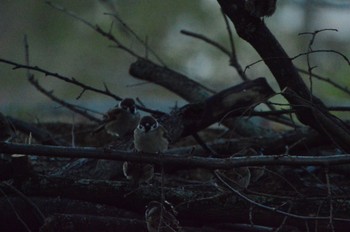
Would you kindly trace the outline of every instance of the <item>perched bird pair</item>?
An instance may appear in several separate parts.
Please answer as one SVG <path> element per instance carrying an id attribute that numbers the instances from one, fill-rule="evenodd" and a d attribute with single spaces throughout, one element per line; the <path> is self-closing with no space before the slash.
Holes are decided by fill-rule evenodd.
<path id="1" fill-rule="evenodd" d="M 126 98 L 120 102 L 118 106 L 108 111 L 105 117 L 103 124 L 94 131 L 95 132 L 105 129 L 108 133 L 119 137 L 123 137 L 133 132 L 134 136 L 134 145 L 136 150 L 140 152 L 151 153 L 161 153 L 167 150 L 169 142 L 166 136 L 166 129 L 158 123 L 156 119 L 151 116 L 145 116 L 141 118 L 139 113 L 136 108 L 135 101 L 130 98 Z M 147 164 L 124 162 L 123 167 L 123 172 L 127 179 L 131 180 L 138 183 L 144 182 L 148 182 L 153 178 L 154 168 L 152 164 Z"/>
<path id="2" fill-rule="evenodd" d="M 167 149 L 169 141 L 166 137 L 166 132 L 165 128 L 158 123 L 156 119 L 151 116 L 145 116 L 141 118 L 139 113 L 136 108 L 135 101 L 130 98 L 125 98 L 115 107 L 109 110 L 104 118 L 103 123 L 99 127 L 94 130 L 94 133 L 101 131 L 103 129 L 105 129 L 107 133 L 121 138 L 129 134 L 134 133 L 134 141 L 135 147 L 137 151 L 141 151 L 147 153 L 156 153 L 163 152 Z"/>

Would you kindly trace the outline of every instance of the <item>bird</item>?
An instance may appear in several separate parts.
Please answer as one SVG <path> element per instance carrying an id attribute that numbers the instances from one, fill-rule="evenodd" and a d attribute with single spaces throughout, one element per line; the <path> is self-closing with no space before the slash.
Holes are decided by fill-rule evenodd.
<path id="1" fill-rule="evenodd" d="M 157 201 L 151 201 L 146 207 L 145 215 L 145 219 L 147 227 L 148 232 L 176 232 L 183 231 L 181 227 L 180 226 L 179 222 L 175 217 L 177 213 L 169 202 L 165 201 L 164 200 L 164 204 L 161 203 Z M 164 206 L 169 206 L 167 207 Z"/>
<path id="2" fill-rule="evenodd" d="M 123 164 L 123 173 L 127 180 L 129 180 L 132 182 L 132 186 L 137 186 L 142 183 L 147 183 L 147 184 L 153 179 L 154 175 L 154 166 L 151 164 L 138 163 L 125 161 Z"/>
<path id="3" fill-rule="evenodd" d="M 267 16 L 270 16 L 275 12 L 276 8 L 276 1 L 278 0 L 245 0 L 245 8 L 249 13 L 251 15 L 259 18 Z"/>
<path id="4" fill-rule="evenodd" d="M 169 141 L 166 130 L 163 126 L 159 124 L 155 118 L 151 116 L 143 116 L 134 131 L 134 145 L 136 150 L 140 152 L 151 153 L 162 153 L 168 149 Z"/>
<path id="5" fill-rule="evenodd" d="M 4 141 L 7 142 L 16 137 L 15 130 L 14 126 L 10 123 L 4 115 L 0 112 L 0 141 Z"/>
<path id="6" fill-rule="evenodd" d="M 151 153 L 161 153 L 167 150 L 169 142 L 166 136 L 166 132 L 165 128 L 158 123 L 156 119 L 151 116 L 143 116 L 134 131 L 134 144 L 136 151 L 140 152 Z M 123 164 L 123 174 L 129 181 L 130 179 L 135 186 L 141 183 L 149 183 L 154 175 L 154 166 L 151 164 L 140 163 L 134 162 L 129 162 L 125 161 Z"/>
<path id="7" fill-rule="evenodd" d="M 109 110 L 105 116 L 101 125 L 92 132 L 96 133 L 104 129 L 105 129 L 107 133 L 121 138 L 126 136 L 128 134 L 132 134 L 133 131 L 137 126 L 140 120 L 140 115 L 136 108 L 135 101 L 131 98 L 125 98 L 115 107 Z"/>

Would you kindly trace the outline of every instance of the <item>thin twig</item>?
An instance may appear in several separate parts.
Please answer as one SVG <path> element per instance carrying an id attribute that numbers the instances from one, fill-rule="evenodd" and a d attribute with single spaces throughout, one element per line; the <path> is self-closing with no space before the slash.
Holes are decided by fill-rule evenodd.
<path id="1" fill-rule="evenodd" d="M 302 193 L 298 191 L 296 187 L 286 178 L 279 174 L 279 173 L 272 170 L 266 168 L 265 170 L 270 173 L 276 176 L 281 179 L 295 191 L 299 197 L 304 197 Z"/>
<path id="2" fill-rule="evenodd" d="M 203 150 L 208 152 L 211 156 L 213 155 L 218 156 L 217 152 L 208 146 L 198 134 L 199 133 L 195 133 L 192 135 L 193 137 L 196 141 L 203 149 Z"/>
<path id="3" fill-rule="evenodd" d="M 263 209 L 277 213 L 286 216 L 297 219 L 308 220 L 329 220 L 329 217 L 320 217 L 306 216 L 289 213 L 278 209 L 274 207 L 270 207 L 259 203 L 252 200 L 241 193 L 237 190 L 235 189 L 223 180 L 218 171 L 214 171 L 214 174 L 219 181 L 223 184 L 235 194 L 244 200 L 250 203 L 251 204 Z M 338 218 L 333 218 L 334 221 L 341 221 L 350 222 L 350 219 Z"/>
<path id="4" fill-rule="evenodd" d="M 332 191 L 331 190 L 329 174 L 329 170 L 326 166 L 325 170 L 325 174 L 327 187 L 327 191 L 329 203 L 329 225 L 332 231 L 333 232 L 335 232 L 334 224 L 333 207 Z"/>
<path id="5" fill-rule="evenodd" d="M 234 48 L 234 44 L 231 45 L 232 52 L 231 52 L 223 46 L 217 42 L 210 39 L 203 35 L 185 30 L 181 30 L 180 32 L 185 35 L 193 37 L 201 40 L 213 46 L 221 51 L 229 57 L 231 66 L 233 66 L 237 71 L 237 72 L 244 81 L 245 81 L 249 80 L 246 75 L 241 66 L 238 62 L 238 60 L 237 60 Z M 230 43 L 233 43 L 233 39 L 232 42 Z"/>
<path id="6" fill-rule="evenodd" d="M 339 52 L 334 50 L 325 49 L 321 49 L 319 50 L 315 50 L 302 53 L 299 54 L 289 58 L 287 59 L 293 60 L 305 55 L 313 53 L 323 53 L 321 52 L 330 53 L 334 53 L 340 55 L 350 66 L 350 61 L 347 57 L 347 56 Z M 256 64 L 264 61 L 265 60 L 261 59 L 250 64 L 245 67 L 244 72 L 251 67 Z M 266 60 L 275 60 L 282 59 L 282 57 L 272 57 L 265 59 Z"/>
<path id="7" fill-rule="evenodd" d="M 145 47 L 147 52 L 149 51 L 164 67 L 168 67 L 167 66 L 165 63 L 155 51 L 148 45 L 148 41 L 147 36 L 145 40 L 143 40 L 137 35 L 135 31 L 130 28 L 127 23 L 124 22 L 119 16 L 116 12 L 112 14 L 110 13 L 105 13 L 105 15 L 109 15 L 114 17 L 122 26 L 128 32 L 132 34 L 136 39 L 138 41 Z M 147 53 L 145 56 L 147 60 Z"/>
<path id="8" fill-rule="evenodd" d="M 39 85 L 38 81 L 34 79 L 34 75 L 31 74 L 29 68 L 27 68 L 27 78 L 30 83 L 42 93 L 47 96 L 52 100 L 73 111 L 79 113 L 83 116 L 93 121 L 99 122 L 101 120 L 99 120 L 91 115 L 89 115 L 86 111 L 82 111 L 77 109 L 72 105 L 64 101 L 59 99 L 56 97 L 54 97 L 52 91 L 47 91 L 42 87 Z M 26 66 L 30 67 L 29 58 L 29 46 L 27 38 L 27 37 L 25 34 L 24 40 L 25 54 L 25 58 Z"/>
<path id="9" fill-rule="evenodd" d="M 348 87 L 345 87 L 337 83 L 329 78 L 323 77 L 319 75 L 312 73 L 312 77 L 316 78 L 317 79 L 325 82 L 346 93 L 350 95 L 350 91 Z M 308 71 L 298 68 L 297 69 L 298 71 L 304 74 L 309 74 Z"/>
<path id="10" fill-rule="evenodd" d="M 101 120 L 89 114 L 85 111 L 78 109 L 73 105 L 62 100 L 58 98 L 53 95 L 53 91 L 46 91 L 32 75 L 29 79 L 28 77 L 29 82 L 39 91 L 52 100 L 52 101 L 56 102 L 61 105 L 72 111 L 77 113 L 90 120 L 96 122 L 101 122 Z"/>
<path id="11" fill-rule="evenodd" d="M 8 202 L 10 206 L 15 214 L 19 222 L 23 225 L 26 230 L 26 231 L 31 232 L 31 230 L 24 220 L 21 217 L 17 211 L 15 207 L 8 197 L 4 191 L 0 188 L 0 191 L 1 193 L 5 198 Z"/>
<path id="12" fill-rule="evenodd" d="M 30 206 L 34 208 L 36 213 L 38 214 L 39 219 L 41 223 L 44 223 L 44 221 L 46 217 L 42 212 L 37 205 L 32 202 L 29 198 L 16 188 L 13 186 L 5 182 L 1 182 L 0 185 L 4 185 L 11 189 L 14 192 L 27 202 Z"/>
<path id="13" fill-rule="evenodd" d="M 348 64 L 349 66 L 350 64 L 350 60 L 347 58 L 348 57 L 340 52 L 334 50 L 328 49 L 320 49 L 318 50 L 314 50 L 302 53 L 299 54 L 295 56 L 290 58 L 292 60 L 296 59 L 301 56 L 308 55 L 306 54 L 321 53 L 333 53 L 337 54 L 343 58 Z"/>
<path id="14" fill-rule="evenodd" d="M 0 58 L 0 63 L 5 63 L 14 66 L 13 70 L 14 69 L 26 69 L 36 71 L 44 74 L 47 76 L 51 76 L 63 81 L 76 85 L 82 88 L 84 92 L 88 90 L 94 92 L 102 94 L 110 97 L 118 101 L 122 100 L 122 98 L 110 92 L 106 85 L 104 90 L 98 89 L 77 81 L 74 77 L 70 78 L 63 76 L 57 73 L 52 72 L 41 68 L 37 66 L 31 66 L 18 63 L 4 59 Z M 162 115 L 165 113 L 160 111 L 156 110 L 149 109 L 141 106 L 137 106 L 138 109 L 143 111 L 157 115 Z M 82 97 L 80 93 L 78 97 Z M 91 110 L 87 110 L 85 111 L 89 111 L 93 112 Z"/>
<path id="15" fill-rule="evenodd" d="M 312 46 L 316 38 L 317 34 L 326 31 L 338 31 L 335 29 L 323 29 L 321 30 L 317 30 L 313 32 L 309 32 L 299 33 L 299 35 L 312 35 L 312 36 L 309 42 L 308 47 L 308 53 L 306 56 L 308 71 L 309 81 L 310 95 L 310 99 L 312 102 L 313 85 L 313 81 L 312 76 L 313 78 L 312 71 L 315 67 L 311 67 L 310 60 L 310 55 L 312 51 L 313 51 Z"/>
<path id="16" fill-rule="evenodd" d="M 203 35 L 196 33 L 185 30 L 181 30 L 180 32 L 185 35 L 200 39 L 201 40 L 207 42 L 207 43 L 212 45 L 221 51 L 229 57 L 231 57 L 231 54 L 229 50 L 228 50 L 220 44 L 208 38 Z"/>
<path id="17" fill-rule="evenodd" d="M 317 34 L 322 32 L 329 31 L 338 32 L 338 30 L 333 28 L 326 28 L 324 29 L 316 30 L 313 32 L 303 32 L 298 34 L 299 36 L 302 35 L 312 35 L 312 37 L 309 43 L 309 45 L 312 45 L 314 42 L 315 38 Z"/>
<path id="18" fill-rule="evenodd" d="M 281 231 L 281 228 L 282 230 L 288 218 L 288 216 L 285 216 L 282 221 L 280 225 L 279 224 L 279 228 L 278 226 L 274 231 L 274 232 L 278 232 Z M 290 212 L 292 208 L 292 205 L 290 205 L 288 210 L 287 213 L 291 213 Z"/>
<path id="19" fill-rule="evenodd" d="M 70 11 L 63 7 L 53 3 L 47 0 L 46 3 L 53 8 L 62 12 L 74 18 L 83 23 L 111 41 L 117 45 L 115 46 L 133 56 L 141 59 L 144 57 L 142 57 L 124 45 L 116 38 L 109 32 L 104 31 L 104 30 L 97 25 L 94 25 L 86 20 L 82 18 L 75 13 L 71 11 Z"/>
<path id="20" fill-rule="evenodd" d="M 232 31 L 229 22 L 225 13 L 221 10 L 225 23 L 229 38 L 231 50 L 230 59 L 230 63 L 236 70 L 239 75 L 243 81 L 248 81 L 249 79 L 246 75 L 242 68 L 242 67 L 239 63 L 237 58 L 235 46 Z"/>
<path id="21" fill-rule="evenodd" d="M 45 76 L 51 76 L 59 79 L 68 83 L 70 83 L 80 87 L 83 89 L 88 90 L 105 95 L 106 95 L 113 98 L 118 101 L 122 100 L 122 98 L 115 95 L 107 90 L 101 90 L 84 84 L 76 80 L 74 77 L 70 78 L 61 75 L 41 68 L 37 66 L 33 66 L 25 65 L 11 61 L 4 59 L 0 58 L 0 62 L 8 64 L 14 66 L 13 70 L 14 69 L 27 69 L 39 72 L 45 74 Z"/>

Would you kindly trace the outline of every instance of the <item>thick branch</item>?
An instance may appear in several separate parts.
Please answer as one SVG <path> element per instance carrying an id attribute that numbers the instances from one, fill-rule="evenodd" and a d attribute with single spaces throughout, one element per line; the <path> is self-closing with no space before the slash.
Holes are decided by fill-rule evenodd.
<path id="1" fill-rule="evenodd" d="M 203 103 L 189 105 L 184 107 L 181 113 L 184 120 L 184 130 L 182 134 L 183 136 L 192 134 L 197 131 L 210 125 L 215 122 L 219 122 L 230 116 L 241 116 L 253 109 L 257 105 L 265 101 L 275 93 L 273 91 L 264 78 L 259 78 L 252 81 L 248 81 L 222 91 L 219 93 L 207 99 Z"/>
<path id="2" fill-rule="evenodd" d="M 289 87 L 297 92 L 301 96 L 306 99 L 309 99 L 311 95 L 306 85 L 302 80 L 288 55 L 261 19 L 252 16 L 244 9 L 244 0 L 218 0 L 218 1 L 226 15 L 229 17 L 234 24 L 238 35 L 243 39 L 250 43 L 259 54 L 275 77 L 281 89 Z M 323 105 L 321 101 L 313 97 L 313 102 Z"/>
<path id="3" fill-rule="evenodd" d="M 190 103 L 196 103 L 204 101 L 215 93 L 204 86 L 177 72 L 167 68 L 158 65 L 146 60 L 140 59 L 131 65 L 129 70 L 130 74 L 136 78 L 152 82 L 166 88 L 171 91 L 180 96 Z M 244 120 L 240 118 L 236 118 L 235 120 L 226 120 L 221 123 L 230 128 L 235 128 L 238 134 L 245 136 L 263 136 L 267 134 L 271 134 L 271 131 L 262 128 L 250 121 Z"/>
<path id="4" fill-rule="evenodd" d="M 281 156 L 276 155 L 270 156 L 260 156 L 238 157 L 227 158 L 223 159 L 215 158 L 190 157 L 184 156 L 165 154 L 160 161 L 159 155 L 143 154 L 141 157 L 139 153 L 113 150 L 108 150 L 101 148 L 95 148 L 89 147 L 79 148 L 55 146 L 35 145 L 12 144 L 1 142 L 0 145 L 0 153 L 13 154 L 13 153 L 30 155 L 59 157 L 80 158 L 105 159 L 111 160 L 141 162 L 168 165 L 173 167 L 190 168 L 199 167 L 209 169 L 229 169 L 234 167 L 264 165 L 280 165 L 301 166 L 305 165 L 326 166 L 350 163 L 350 155 L 348 154 L 328 156 Z"/>
<path id="5" fill-rule="evenodd" d="M 189 104 L 184 106 L 179 109 L 175 109 L 171 114 L 171 116 L 165 115 L 159 120 L 166 128 L 168 130 L 171 141 L 175 142 L 181 137 L 193 134 L 211 125 L 212 124 L 223 120 L 229 116 L 240 116 L 251 110 L 257 105 L 265 101 L 275 93 L 273 91 L 264 78 L 258 78 L 254 80 L 245 82 L 222 91 L 203 100 L 200 100 L 205 96 L 198 95 L 194 95 L 198 101 L 193 104 Z M 156 79 L 160 81 L 159 76 L 167 72 L 163 67 L 159 67 L 159 71 L 156 67 L 146 66 L 152 70 L 157 73 L 153 74 L 159 78 Z M 200 88 L 205 95 L 209 94 L 208 90 L 203 89 L 196 84 L 198 83 L 192 83 L 198 88 Z M 173 79 L 167 84 L 177 86 L 171 83 L 181 82 Z M 194 87 L 185 92 L 192 93 L 199 93 L 195 91 L 192 91 Z M 185 77 L 184 85 L 186 86 L 189 80 Z M 166 79 L 167 75 L 161 77 L 161 79 Z M 161 73 L 158 73 L 153 70 L 157 70 Z M 147 61 L 146 65 L 150 65 Z"/>
<path id="6" fill-rule="evenodd" d="M 164 87 L 177 94 L 186 100 L 190 102 L 198 102 L 202 101 L 212 95 L 215 91 L 210 90 L 204 86 L 196 82 L 191 80 L 182 74 L 181 74 L 169 69 L 155 64 L 150 61 L 143 59 L 139 59 L 131 65 L 129 71 L 131 75 L 137 78 L 155 83 Z"/>
<path id="7" fill-rule="evenodd" d="M 293 95 L 287 94 L 284 95 L 296 111 L 296 114 L 301 122 L 312 127 L 327 136 L 331 140 L 349 141 L 350 137 L 350 131 L 344 123 L 329 113 L 321 100 L 312 95 L 300 76 L 293 64 L 292 61 L 279 43 L 261 19 L 252 16 L 244 9 L 244 0 L 218 0 L 218 1 L 226 15 L 229 17 L 235 26 L 238 35 L 252 45 L 262 58 L 276 79 L 281 89 L 290 88 L 298 97 L 313 103 L 313 108 L 317 107 L 322 112 L 329 122 L 327 126 L 323 125 L 317 118 L 319 116 L 314 114 L 314 110 L 307 106 L 298 104 L 301 102 Z M 341 142 L 336 145 L 338 145 L 349 153 L 350 151 L 350 144 Z M 340 133 L 334 133 L 330 131 L 331 127 L 336 127 L 341 129 Z"/>

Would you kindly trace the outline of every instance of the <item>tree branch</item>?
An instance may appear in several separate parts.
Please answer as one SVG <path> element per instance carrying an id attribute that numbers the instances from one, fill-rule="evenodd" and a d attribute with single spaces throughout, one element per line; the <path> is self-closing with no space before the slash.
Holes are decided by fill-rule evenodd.
<path id="1" fill-rule="evenodd" d="M 110 150 L 103 148 L 97 148 L 89 147 L 79 148 L 56 146 L 35 145 L 13 144 L 2 142 L 0 144 L 0 153 L 12 154 L 16 153 L 30 155 L 56 157 L 82 158 L 103 159 L 123 161 L 140 162 L 151 163 L 160 165 L 162 161 L 164 165 L 168 165 L 173 167 L 190 168 L 223 169 L 228 169 L 236 167 L 264 165 L 278 165 L 301 166 L 307 165 L 322 166 L 336 165 L 350 163 L 350 155 L 348 154 L 327 156 L 287 156 L 273 155 L 241 157 L 235 157 L 222 159 L 216 158 L 189 157 L 182 155 L 173 155 L 167 154 L 160 160 L 158 155 L 150 154 L 144 154 L 141 156 L 136 152 L 130 152 L 115 150 Z"/>
<path id="2" fill-rule="evenodd" d="M 157 65 L 150 61 L 143 59 L 139 59 L 132 64 L 129 69 L 129 73 L 136 78 L 144 80 L 155 83 L 164 87 L 168 89 L 186 100 L 190 102 L 197 102 L 202 101 L 210 96 L 216 92 L 196 82 L 191 80 L 182 74 L 179 73 L 167 68 Z"/>
<path id="3" fill-rule="evenodd" d="M 218 1 L 226 15 L 229 17 L 235 26 L 238 35 L 252 45 L 259 54 L 273 74 L 279 85 L 281 90 L 288 88 L 292 90 L 295 95 L 285 94 L 284 95 L 291 105 L 296 111 L 296 115 L 301 122 L 312 127 L 329 138 L 332 141 L 350 141 L 350 130 L 342 121 L 329 113 L 321 100 L 312 95 L 300 76 L 297 70 L 292 63 L 292 61 L 279 43 L 261 19 L 251 16 L 245 9 L 244 4 L 245 0 L 218 0 Z M 315 114 L 314 107 L 323 112 L 324 117 L 329 121 L 327 126 L 322 125 Z M 336 144 L 348 152 L 350 152 L 350 143 L 345 143 L 341 142 Z M 312 108 L 305 104 L 300 105 L 299 97 L 307 101 L 312 102 Z M 334 134 L 331 130 L 331 127 L 338 127 L 342 132 Z"/>

